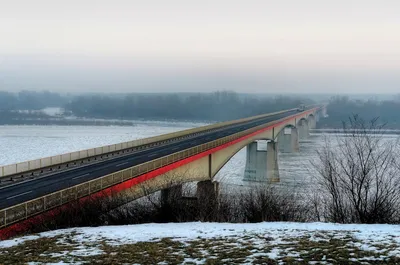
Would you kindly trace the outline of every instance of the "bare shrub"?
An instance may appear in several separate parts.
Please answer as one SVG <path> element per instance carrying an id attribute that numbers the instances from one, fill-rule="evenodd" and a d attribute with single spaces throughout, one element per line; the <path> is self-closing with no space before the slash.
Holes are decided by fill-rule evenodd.
<path id="1" fill-rule="evenodd" d="M 296 188 L 284 188 L 272 185 L 265 184 L 250 189 L 246 192 L 240 193 L 240 212 L 242 213 L 244 222 L 280 221 L 298 221 L 303 222 L 309 220 L 309 206 L 303 199 L 300 193 L 296 192 Z"/>
<path id="2" fill-rule="evenodd" d="M 68 205 L 52 210 L 50 213 L 46 213 L 40 223 L 37 222 L 30 224 L 30 228 L 28 232 L 38 232 L 71 227 L 90 226 L 97 226 L 107 224 L 107 213 L 119 205 L 126 203 L 125 198 L 119 194 L 116 193 L 109 196 L 105 194 L 96 197 L 92 196 L 87 197 L 86 200 L 78 200 L 68 204 Z"/>
<path id="3" fill-rule="evenodd" d="M 233 191 L 217 196 L 210 196 L 205 200 L 200 200 L 192 196 L 191 191 L 184 188 L 170 188 L 168 193 L 160 197 L 160 192 L 154 193 L 133 201 L 125 194 L 112 194 L 111 196 L 91 197 L 84 201 L 78 201 L 71 204 L 66 208 L 61 209 L 53 214 L 50 218 L 43 219 L 43 223 L 32 225 L 30 232 L 38 232 L 63 228 L 74 227 L 108 225 L 120 225 L 145 223 L 186 222 L 194 221 L 213 222 L 231 222 L 235 223 L 242 222 L 281 221 L 308 221 L 308 207 L 296 192 L 283 189 L 268 184 L 264 184 L 241 192 Z"/>
<path id="4" fill-rule="evenodd" d="M 378 125 L 378 119 L 374 119 L 367 123 L 355 114 L 348 122 L 343 124 L 342 136 L 337 137 L 335 142 L 330 138 L 326 138 L 322 149 L 318 151 L 319 161 L 312 163 L 318 174 L 316 180 L 321 194 L 315 198 L 322 201 L 319 207 L 326 221 L 345 223 L 395 223 L 399 221 L 400 199 L 400 186 L 399 169 L 397 162 L 396 150 L 398 146 L 397 141 L 383 140 L 383 125 Z"/>

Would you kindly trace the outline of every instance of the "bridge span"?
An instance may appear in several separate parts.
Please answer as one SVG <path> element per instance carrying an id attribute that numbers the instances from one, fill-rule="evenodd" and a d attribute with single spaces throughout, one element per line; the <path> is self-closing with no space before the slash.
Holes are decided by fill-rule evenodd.
<path id="1" fill-rule="evenodd" d="M 308 137 L 310 129 L 314 129 L 319 118 L 325 115 L 326 105 L 309 106 L 303 111 L 293 109 L 200 127 L 144 139 L 90 149 L 11 165 L 0 167 L 0 238 L 7 238 L 34 225 L 77 200 L 83 201 L 91 197 L 109 196 L 115 192 L 123 192 L 133 200 L 149 193 L 161 190 L 166 192 L 173 186 L 179 186 L 186 182 L 198 181 L 198 197 L 213 195 L 217 190 L 216 183 L 212 182 L 215 175 L 238 151 L 247 146 L 247 158 L 244 179 L 251 181 L 262 181 L 279 182 L 279 173 L 277 162 L 277 152 L 298 152 L 298 141 Z M 268 149 L 261 153 L 253 143 L 258 140 L 268 140 Z"/>

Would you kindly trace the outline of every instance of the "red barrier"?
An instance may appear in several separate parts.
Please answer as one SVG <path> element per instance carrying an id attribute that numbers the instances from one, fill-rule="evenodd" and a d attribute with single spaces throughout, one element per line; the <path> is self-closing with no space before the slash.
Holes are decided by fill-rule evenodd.
<path id="1" fill-rule="evenodd" d="M 232 145 L 242 141 L 248 138 L 278 126 L 283 123 L 291 119 L 304 115 L 304 113 L 286 119 L 280 122 L 257 131 L 222 145 L 187 158 L 139 176 L 90 195 L 79 199 L 80 202 L 84 202 L 90 198 L 98 198 L 110 195 L 114 192 L 119 192 L 131 188 L 131 187 L 150 179 L 154 178 L 160 175 L 168 172 L 176 168 L 194 161 Z M 71 205 L 71 202 L 27 219 L 0 230 L 0 239 L 4 240 L 27 230 L 32 226 L 50 218 Z M 310 114 L 313 110 L 305 112 Z"/>

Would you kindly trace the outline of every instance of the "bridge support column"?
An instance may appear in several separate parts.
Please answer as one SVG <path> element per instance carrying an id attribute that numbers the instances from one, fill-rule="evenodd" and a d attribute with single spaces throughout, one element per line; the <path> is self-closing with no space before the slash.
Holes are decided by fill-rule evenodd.
<path id="1" fill-rule="evenodd" d="M 299 139 L 300 141 L 307 140 L 309 136 L 309 129 L 308 122 L 305 120 L 301 120 L 300 122 L 299 120 L 298 131 Z"/>
<path id="2" fill-rule="evenodd" d="M 299 141 L 298 132 L 297 128 L 293 128 L 289 127 L 283 129 L 278 137 L 278 143 L 279 151 L 282 153 L 287 153 L 298 152 L 299 150 Z"/>
<path id="3" fill-rule="evenodd" d="M 197 198 L 200 203 L 203 202 L 215 201 L 218 198 L 219 194 L 219 182 L 208 180 L 204 181 L 199 181 L 197 184 Z"/>
<path id="4" fill-rule="evenodd" d="M 327 110 L 325 106 L 323 109 L 322 107 L 322 117 L 325 117 L 327 114 Z"/>
<path id="5" fill-rule="evenodd" d="M 243 180 L 248 181 L 260 181 L 279 182 L 279 178 L 278 161 L 277 162 L 278 154 L 278 147 L 276 142 L 267 142 L 267 150 L 257 150 L 257 142 L 253 142 L 247 146 L 247 154 L 245 172 Z"/>
<path id="6" fill-rule="evenodd" d="M 174 200 L 183 198 L 182 197 L 182 185 L 178 185 L 176 186 L 175 186 L 161 190 L 161 202 L 163 205 L 167 205 L 171 203 Z"/>
<path id="7" fill-rule="evenodd" d="M 280 180 L 279 176 L 278 159 L 278 147 L 276 142 L 268 142 L 267 147 L 267 177 L 269 181 L 274 182 L 279 182 Z"/>
<path id="8" fill-rule="evenodd" d="M 316 127 L 316 120 L 315 116 L 310 116 L 308 121 L 309 129 L 315 129 Z"/>

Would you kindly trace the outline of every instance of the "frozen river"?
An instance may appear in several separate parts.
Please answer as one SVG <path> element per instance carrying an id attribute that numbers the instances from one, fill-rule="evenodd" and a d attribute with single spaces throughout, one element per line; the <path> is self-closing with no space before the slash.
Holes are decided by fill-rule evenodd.
<path id="1" fill-rule="evenodd" d="M 5 165 L 64 153 L 137 139 L 205 125 L 200 123 L 170 122 L 137 122 L 136 126 L 0 126 L 0 165 Z M 292 154 L 279 154 L 279 163 L 281 183 L 292 182 L 303 182 L 309 180 L 310 161 L 315 160 L 318 147 L 322 142 L 322 136 L 318 135 L 312 135 L 308 141 L 304 143 L 300 143 L 300 152 Z M 231 159 L 217 175 L 217 179 L 226 184 L 235 185 L 244 185 L 242 180 L 245 165 L 246 153 L 245 147 Z"/>

